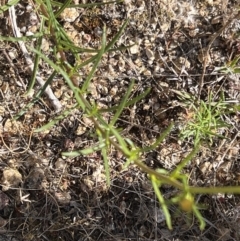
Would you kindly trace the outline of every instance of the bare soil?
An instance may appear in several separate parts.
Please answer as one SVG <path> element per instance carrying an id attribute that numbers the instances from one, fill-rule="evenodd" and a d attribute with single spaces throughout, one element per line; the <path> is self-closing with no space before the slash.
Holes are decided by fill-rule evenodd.
<path id="1" fill-rule="evenodd" d="M 125 160 L 121 153 L 113 149 L 108 155 L 111 169 L 111 187 L 107 188 L 102 158 L 99 152 L 90 155 L 73 158 L 63 158 L 61 152 L 86 148 L 94 144 L 97 140 L 92 123 L 77 109 L 49 130 L 38 133 L 32 132 L 37 128 L 47 123 L 58 115 L 46 95 L 16 121 L 11 121 L 13 117 L 28 104 L 31 98 L 24 95 L 31 76 L 28 72 L 25 60 L 17 42 L 0 41 L 0 178 L 0 240 L 29 241 L 131 240 L 150 240 L 177 241 L 198 240 L 202 241 L 219 240 L 225 241 L 240 240 L 240 197 L 236 195 L 200 195 L 196 197 L 207 225 L 204 231 L 199 230 L 198 222 L 189 214 L 184 213 L 175 206 L 170 206 L 173 222 L 173 230 L 167 230 L 163 214 L 150 184 L 147 175 L 134 166 L 130 166 L 127 170 L 122 170 Z M 193 139 L 181 141 L 179 135 L 181 128 L 188 120 L 188 112 L 173 90 L 184 91 L 206 100 L 210 90 L 216 102 L 222 94 L 229 100 L 239 103 L 240 78 L 238 74 L 223 74 L 215 69 L 231 61 L 240 54 L 240 22 L 238 1 L 231 0 L 180 1 L 174 0 L 127 0 L 122 3 L 106 5 L 96 8 L 77 8 L 61 15 L 59 21 L 75 44 L 85 48 L 98 46 L 103 25 L 107 25 L 109 41 L 114 35 L 125 20 L 129 18 L 129 23 L 123 35 L 118 41 L 117 46 L 133 45 L 130 49 L 115 52 L 103 57 L 101 64 L 90 86 L 88 98 L 94 100 L 101 107 L 110 107 L 118 105 L 119 101 L 126 91 L 132 79 L 136 80 L 132 97 L 137 96 L 150 87 L 152 92 L 132 109 L 126 108 L 117 122 L 117 126 L 123 130 L 123 134 L 139 146 L 146 146 L 152 143 L 173 120 L 175 128 L 163 143 L 154 151 L 145 154 L 144 159 L 148 167 L 172 170 L 193 147 Z M 239 113 L 223 116 L 229 127 L 221 130 L 226 139 L 215 137 L 211 146 L 203 145 L 199 153 L 184 170 L 188 174 L 191 185 L 202 186 L 239 185 L 240 176 L 239 123 Z M 15 6 L 18 26 L 23 35 L 35 33 L 39 30 L 39 18 L 33 1 L 21 1 Z M 65 110 L 74 106 L 73 93 L 68 89 L 61 76 L 57 77 L 50 86 Z M 5 13 L 0 15 L 0 36 L 13 36 L 9 15 Z M 53 41 L 46 36 L 41 50 L 50 58 L 54 47 Z M 51 73 L 48 65 L 41 60 L 39 70 L 42 78 L 46 80 Z M 176 195 L 177 190 L 165 185 L 162 189 L 166 199 Z M 90 69 L 84 68 L 80 73 L 79 86 L 83 81 Z M 24 44 L 35 47 L 36 42 L 32 40 Z M 73 64 L 76 60 L 69 54 L 68 61 Z M 105 114 L 102 118 L 111 119 L 111 114 Z M 81 60 L 89 56 L 85 53 L 81 53 Z M 34 88 L 35 94 L 39 88 L 37 84 Z"/>

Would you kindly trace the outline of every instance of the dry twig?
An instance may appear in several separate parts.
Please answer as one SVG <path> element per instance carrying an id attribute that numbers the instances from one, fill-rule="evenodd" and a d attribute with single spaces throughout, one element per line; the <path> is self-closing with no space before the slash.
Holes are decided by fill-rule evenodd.
<path id="1" fill-rule="evenodd" d="M 17 26 L 16 19 L 15 11 L 14 6 L 11 6 L 9 9 L 9 17 L 11 21 L 12 28 L 14 35 L 14 36 L 19 38 L 22 37 L 20 32 Z M 23 41 L 19 40 L 18 43 L 23 54 L 26 62 L 28 66 L 28 70 L 32 73 L 33 71 L 34 65 L 32 60 Z M 48 97 L 52 104 L 56 112 L 59 112 L 62 108 L 62 106 L 60 102 L 55 96 L 52 91 L 50 87 L 48 86 L 45 91 L 45 93 Z M 38 73 L 36 77 L 38 84 L 42 87 L 45 83 Z"/>

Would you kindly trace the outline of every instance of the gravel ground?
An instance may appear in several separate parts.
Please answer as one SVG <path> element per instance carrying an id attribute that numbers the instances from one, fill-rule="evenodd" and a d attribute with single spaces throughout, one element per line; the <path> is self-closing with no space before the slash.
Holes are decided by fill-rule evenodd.
<path id="1" fill-rule="evenodd" d="M 0 41 L 0 163 L 1 167 L 0 218 L 0 240 L 30 241 L 91 240 L 169 240 L 174 241 L 199 240 L 203 241 L 218 240 L 226 241 L 239 240 L 240 200 L 238 195 L 198 195 L 197 200 L 203 207 L 201 211 L 207 224 L 204 231 L 199 231 L 198 222 L 192 216 L 182 212 L 175 206 L 170 207 L 173 219 L 173 231 L 168 231 L 165 220 L 147 176 L 135 166 L 122 170 L 125 160 L 121 153 L 114 149 L 108 154 L 111 170 L 111 187 L 107 188 L 104 168 L 101 155 L 97 152 L 90 155 L 73 158 L 63 158 L 61 152 L 85 148 L 94 144 L 97 139 L 93 133 L 93 124 L 78 108 L 48 131 L 33 134 L 33 130 L 55 118 L 57 114 L 50 100 L 45 96 L 16 121 L 10 121 L 32 99 L 24 95 L 30 76 L 23 54 L 17 42 Z M 102 108 L 117 106 L 127 89 L 132 79 L 136 80 L 131 97 L 137 96 L 150 87 L 149 95 L 132 108 L 126 108 L 117 122 L 117 126 L 123 129 L 123 135 L 141 147 L 150 145 L 171 122 L 175 122 L 174 130 L 156 150 L 144 155 L 145 163 L 150 167 L 171 170 L 192 150 L 193 139 L 180 140 L 179 133 L 190 117 L 186 108 L 175 91 L 185 91 L 203 100 L 212 92 L 215 100 L 223 93 L 227 100 L 239 103 L 240 79 L 237 73 L 221 73 L 217 70 L 240 54 L 240 22 L 238 1 L 223 0 L 189 1 L 165 0 L 146 1 L 140 0 L 126 0 L 122 3 L 106 5 L 96 8 L 72 8 L 65 11 L 59 16 L 59 21 L 73 42 L 80 47 L 87 48 L 99 46 L 103 25 L 107 25 L 107 39 L 111 40 L 125 20 L 130 19 L 127 27 L 117 43 L 116 47 L 131 46 L 128 50 L 116 51 L 104 56 L 88 90 L 88 99 L 93 100 Z M 220 129 L 227 139 L 214 138 L 211 146 L 203 144 L 199 153 L 184 170 L 188 174 L 191 185 L 206 186 L 238 185 L 240 176 L 239 157 L 239 113 L 223 116 L 229 127 Z M 19 1 L 15 8 L 19 30 L 24 37 L 38 32 L 40 24 L 34 1 Z M 51 85 L 51 90 L 64 109 L 72 108 L 75 103 L 72 91 L 68 89 L 61 76 L 57 76 Z M 0 14 L 0 36 L 13 36 L 12 29 L 7 12 Z M 50 37 L 44 36 L 42 50 L 51 59 L 54 45 Z M 40 60 L 39 75 L 44 81 L 51 73 L 49 66 Z M 90 63 L 86 68 L 80 70 L 76 84 L 81 86 L 91 67 Z M 168 186 L 164 186 L 162 192 L 166 199 L 174 196 L 178 191 Z M 80 53 L 81 60 L 87 59 L 92 53 Z M 69 52 L 68 61 L 73 64 L 76 60 Z M 36 40 L 25 42 L 29 46 L 35 46 Z M 104 114 L 103 118 L 107 120 L 111 119 L 111 114 Z M 34 91 L 38 89 L 36 84 Z"/>

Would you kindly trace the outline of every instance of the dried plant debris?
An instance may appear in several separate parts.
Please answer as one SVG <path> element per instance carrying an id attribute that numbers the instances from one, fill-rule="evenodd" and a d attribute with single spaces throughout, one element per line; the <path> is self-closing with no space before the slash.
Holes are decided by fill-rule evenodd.
<path id="1" fill-rule="evenodd" d="M 206 230 L 200 233 L 197 222 L 174 206 L 169 207 L 173 220 L 173 230 L 169 231 L 166 226 L 164 216 L 147 176 L 134 166 L 122 171 L 125 160 L 122 154 L 113 148 L 108 154 L 110 170 L 111 186 L 107 186 L 104 166 L 100 152 L 74 158 L 61 157 L 61 152 L 85 149 L 95 144 L 97 139 L 94 134 L 94 124 L 79 108 L 48 130 L 40 133 L 32 133 L 35 129 L 56 118 L 50 100 L 44 96 L 18 120 L 11 119 L 27 105 L 39 88 L 36 84 L 30 96 L 24 95 L 30 79 L 30 75 L 22 52 L 16 43 L 0 41 L 0 48 L 0 187 L 0 240 L 22 241 L 133 240 L 183 240 L 240 240 L 239 226 L 240 200 L 238 195 L 202 195 L 196 196 L 207 224 Z M 192 149 L 192 139 L 180 140 L 179 134 L 183 127 L 193 119 L 192 113 L 184 101 L 179 98 L 176 91 L 183 91 L 206 101 L 211 91 L 215 102 L 224 96 L 224 101 L 232 104 L 228 109 L 233 109 L 234 103 L 239 104 L 240 89 L 239 74 L 234 72 L 234 68 L 239 70 L 239 62 L 233 67 L 228 64 L 238 57 L 240 52 L 239 32 L 240 28 L 239 19 L 234 19 L 239 8 L 237 0 L 206 0 L 202 1 L 172 0 L 126 0 L 120 3 L 84 8 L 80 6 L 65 9 L 58 17 L 59 23 L 65 30 L 69 38 L 80 48 L 99 48 L 104 24 L 107 28 L 107 43 L 111 40 L 128 17 L 129 23 L 114 48 L 129 46 L 131 48 L 110 52 L 103 56 L 98 68 L 88 87 L 86 98 L 95 103 L 101 109 L 118 106 L 132 79 L 136 80 L 131 98 L 137 96 L 150 87 L 150 93 L 136 105 L 125 108 L 117 123 L 117 127 L 123 130 L 123 135 L 141 147 L 151 145 L 162 132 L 173 120 L 176 124 L 169 137 L 154 151 L 143 154 L 142 158 L 149 167 L 173 170 Z M 221 131 L 226 139 L 216 138 L 211 145 L 204 143 L 199 153 L 183 170 L 189 174 L 189 181 L 192 185 L 203 186 L 239 185 L 240 177 L 239 155 L 240 127 L 239 109 L 221 117 L 230 125 Z M 39 31 L 41 24 L 41 17 L 38 13 L 39 6 L 33 1 L 19 1 L 15 8 L 18 28 L 22 36 L 31 36 Z M 76 104 L 73 91 L 68 89 L 62 76 L 58 75 L 51 83 L 51 90 L 63 108 L 71 108 Z M 54 42 L 46 29 L 41 48 L 42 52 L 52 60 L 55 49 Z M 7 12 L 0 15 L 0 36 L 13 36 Z M 78 61 L 84 61 L 93 56 L 93 53 L 81 51 L 75 56 L 66 50 L 66 58 L 72 66 Z M 81 86 L 92 67 L 92 63 L 78 70 L 77 84 Z M 45 81 L 52 72 L 49 65 L 41 60 L 39 64 L 39 74 Z M 166 200 L 174 197 L 178 191 L 164 185 L 161 190 Z M 112 113 L 103 112 L 102 117 L 107 123 L 112 119 Z M 36 46 L 36 38 L 23 42 L 28 46 Z M 204 66 L 205 70 L 202 92 L 198 93 Z M 80 2 L 86 3 L 101 2 L 84 0 Z M 8 1 L 0 1 L 3 6 Z M 79 0 L 72 3 L 80 4 Z"/>
<path id="2" fill-rule="evenodd" d="M 19 186 L 22 181 L 22 176 L 17 169 L 9 168 L 5 168 L 3 171 L 2 178 L 1 182 L 3 186 L 2 185 L 3 191 L 9 190 L 7 189 L 11 188 L 15 188 Z"/>
<path id="3" fill-rule="evenodd" d="M 0 194 L 0 198 L 1 202 L 0 206 L 0 210 L 4 209 L 9 203 L 9 198 L 5 193 L 1 191 Z"/>

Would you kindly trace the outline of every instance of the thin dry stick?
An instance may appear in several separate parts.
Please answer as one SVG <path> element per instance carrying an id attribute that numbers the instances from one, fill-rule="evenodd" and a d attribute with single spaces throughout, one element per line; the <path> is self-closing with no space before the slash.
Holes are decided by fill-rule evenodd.
<path id="1" fill-rule="evenodd" d="M 3 136 L 0 134 L 0 138 L 3 144 L 10 153 L 17 154 L 22 154 L 28 151 L 28 150 L 30 146 L 31 141 L 33 132 L 31 132 L 30 135 L 27 147 L 24 151 L 18 152 L 17 152 L 13 150 L 8 146 L 4 140 Z"/>
<path id="2" fill-rule="evenodd" d="M 11 6 L 9 9 L 9 17 L 11 21 L 12 29 L 15 37 L 19 37 L 18 38 L 22 37 L 17 25 L 16 20 L 16 18 L 14 6 Z M 47 95 L 53 106 L 56 112 L 59 112 L 62 108 L 62 106 L 59 100 L 56 98 L 51 89 L 48 85 L 44 93 Z M 26 62 L 28 66 L 29 71 L 32 73 L 33 71 L 34 65 L 32 60 L 23 41 L 19 40 L 18 43 L 23 54 Z M 39 74 L 37 73 L 36 79 L 40 86 L 42 87 L 45 83 L 45 81 L 41 78 Z"/>
<path id="3" fill-rule="evenodd" d="M 226 24 L 214 34 L 207 46 L 206 51 L 206 52 L 203 64 L 203 70 L 201 76 L 200 82 L 198 96 L 199 101 L 200 99 L 200 97 L 204 83 L 204 78 L 206 70 L 207 63 L 207 59 L 209 58 L 205 57 L 209 55 L 209 51 L 213 43 L 216 39 L 231 23 L 234 19 L 238 19 L 240 16 L 240 11 L 238 11 L 238 13 L 228 20 Z"/>

